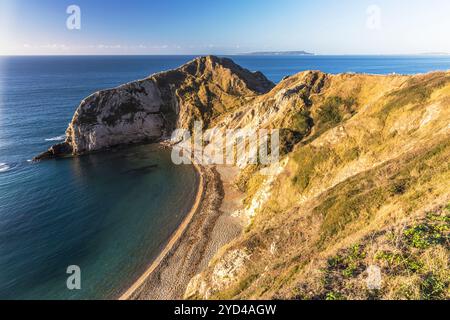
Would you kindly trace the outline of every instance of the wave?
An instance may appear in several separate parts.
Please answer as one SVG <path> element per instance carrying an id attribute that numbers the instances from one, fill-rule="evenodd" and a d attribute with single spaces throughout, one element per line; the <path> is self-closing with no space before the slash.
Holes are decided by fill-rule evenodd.
<path id="1" fill-rule="evenodd" d="M 44 140 L 47 141 L 62 141 L 66 139 L 66 135 L 64 135 L 66 134 L 62 135 L 46 139 Z"/>
<path id="2" fill-rule="evenodd" d="M 5 163 L 0 163 L 0 173 L 5 172 L 11 169 L 10 168 L 6 163 Z"/>

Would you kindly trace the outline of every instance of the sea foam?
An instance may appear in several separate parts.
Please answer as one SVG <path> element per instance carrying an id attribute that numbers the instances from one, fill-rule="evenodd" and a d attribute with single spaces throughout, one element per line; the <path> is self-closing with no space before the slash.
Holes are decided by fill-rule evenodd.
<path id="1" fill-rule="evenodd" d="M 67 135 L 61 135 L 59 136 L 54 137 L 50 138 L 44 140 L 46 141 L 61 141 L 65 140 L 66 136 Z"/>
<path id="2" fill-rule="evenodd" d="M 0 163 L 0 173 L 8 171 L 10 168 L 6 163 Z"/>

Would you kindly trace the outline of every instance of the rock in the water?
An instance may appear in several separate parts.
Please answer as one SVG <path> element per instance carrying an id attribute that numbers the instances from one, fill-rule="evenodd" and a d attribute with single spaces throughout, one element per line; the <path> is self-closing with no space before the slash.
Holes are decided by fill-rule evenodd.
<path id="1" fill-rule="evenodd" d="M 49 150 L 37 156 L 32 160 L 34 161 L 39 161 L 52 158 L 63 157 L 72 154 L 72 149 L 71 145 L 66 142 L 62 142 L 64 143 L 57 144 L 49 148 Z"/>

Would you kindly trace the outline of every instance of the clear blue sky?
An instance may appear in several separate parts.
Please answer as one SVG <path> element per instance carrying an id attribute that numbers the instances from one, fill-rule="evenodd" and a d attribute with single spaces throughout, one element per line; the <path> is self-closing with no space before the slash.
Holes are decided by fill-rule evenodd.
<path id="1" fill-rule="evenodd" d="M 255 51 L 288 50 L 305 50 L 321 54 L 401 54 L 431 52 L 450 52 L 450 0 L 319 0 L 312 1 L 292 0 L 130 0 L 126 1 L 112 0 L 0 0 L 0 54 L 228 54 Z M 70 30 L 66 28 L 67 7 L 73 3 L 81 8 L 81 30 Z"/>

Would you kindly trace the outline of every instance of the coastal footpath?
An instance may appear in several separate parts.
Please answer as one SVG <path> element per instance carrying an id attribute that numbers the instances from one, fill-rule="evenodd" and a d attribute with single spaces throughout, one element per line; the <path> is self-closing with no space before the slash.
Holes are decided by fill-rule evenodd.
<path id="1" fill-rule="evenodd" d="M 71 155 L 79 155 L 123 144 L 166 141 L 177 127 L 192 130 L 195 121 L 202 121 L 204 128 L 241 129 L 280 129 L 280 162 L 272 165 L 249 165 L 240 169 L 214 166 L 201 167 L 203 182 L 202 199 L 183 231 L 154 268 L 128 297 L 133 299 L 189 298 L 197 299 L 449 299 L 450 275 L 448 271 L 450 216 L 450 72 L 436 72 L 415 76 L 404 75 L 328 74 L 318 71 L 306 71 L 287 77 L 276 86 L 259 73 L 246 70 L 229 60 L 210 56 L 198 58 L 177 69 L 157 74 L 145 79 L 93 94 L 80 104 L 67 130 L 67 140 L 39 156 L 35 160 Z"/>

